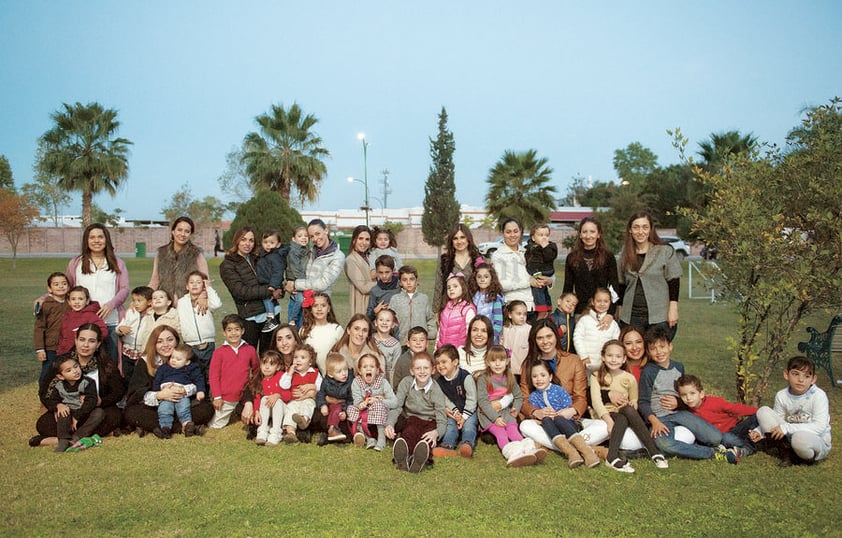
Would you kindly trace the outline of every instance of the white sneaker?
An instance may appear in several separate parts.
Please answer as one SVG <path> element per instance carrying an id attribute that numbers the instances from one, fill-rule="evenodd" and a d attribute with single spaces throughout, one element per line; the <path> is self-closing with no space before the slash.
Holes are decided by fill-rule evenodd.
<path id="1" fill-rule="evenodd" d="M 626 473 L 635 473 L 634 468 L 628 463 L 618 458 L 609 463 L 606 459 L 606 466 L 616 471 Z"/>
<path id="2" fill-rule="evenodd" d="M 658 454 L 654 456 L 653 455 L 652 459 L 656 467 L 660 469 L 668 469 L 669 465 L 666 459 L 663 455 Z"/>

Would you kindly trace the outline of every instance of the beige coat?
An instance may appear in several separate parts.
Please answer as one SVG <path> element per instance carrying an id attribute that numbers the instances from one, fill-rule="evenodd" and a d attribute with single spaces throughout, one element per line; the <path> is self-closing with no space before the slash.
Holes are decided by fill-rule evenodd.
<path id="1" fill-rule="evenodd" d="M 350 306 L 350 312 L 349 317 L 357 313 L 364 314 L 366 313 L 369 301 L 369 294 L 376 282 L 370 278 L 370 270 L 368 262 L 356 251 L 352 251 L 346 258 L 345 265 L 345 272 L 350 284 L 349 290 Z"/>

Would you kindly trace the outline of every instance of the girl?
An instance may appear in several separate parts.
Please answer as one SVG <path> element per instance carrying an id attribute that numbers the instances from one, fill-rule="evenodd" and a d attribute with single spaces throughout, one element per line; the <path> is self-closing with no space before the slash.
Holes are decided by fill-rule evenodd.
<path id="1" fill-rule="evenodd" d="M 56 351 L 56 356 L 67 354 L 74 346 L 76 331 L 82 324 L 95 323 L 101 330 L 103 335 L 107 337 L 108 331 L 105 323 L 98 313 L 100 306 L 98 302 L 90 300 L 88 289 L 82 286 L 73 286 L 67 294 L 67 300 L 69 308 L 62 318 L 59 342 Z"/>
<path id="2" fill-rule="evenodd" d="M 387 255 L 393 258 L 395 265 L 394 271 L 397 271 L 403 264 L 397 249 L 397 242 L 392 230 L 384 228 L 375 228 L 374 233 L 374 240 L 375 246 L 371 251 L 369 255 L 369 262 L 370 276 L 373 281 L 376 277 L 376 272 L 375 261 L 382 255 Z"/>
<path id="3" fill-rule="evenodd" d="M 303 304 L 303 324 L 300 332 L 300 336 L 303 342 L 313 347 L 317 355 L 317 362 L 320 372 L 325 373 L 325 366 L 326 356 L 342 337 L 344 332 L 343 327 L 339 325 L 332 307 L 330 296 L 324 292 L 313 292 L 308 299 L 306 289 Z"/>
<path id="4" fill-rule="evenodd" d="M 248 386 L 254 397 L 254 415 L 253 422 L 258 425 L 256 440 L 257 445 L 277 446 L 280 442 L 282 431 L 282 422 L 285 415 L 285 404 L 282 398 L 283 391 L 280 386 L 280 380 L 283 373 L 283 359 L 278 351 L 268 350 L 262 354 L 260 361 L 260 370 L 253 372 Z"/>
<path id="5" fill-rule="evenodd" d="M 493 330 L 491 320 L 485 316 L 480 315 L 472 319 L 468 326 L 468 333 L 466 337 L 464 346 L 458 347 L 460 367 L 468 371 L 469 373 L 474 374 L 485 369 L 485 358 L 488 344 L 493 340 Z"/>
<path id="6" fill-rule="evenodd" d="M 317 392 L 322 382 L 322 378 L 316 367 L 316 354 L 312 347 L 306 344 L 296 346 L 293 356 L 292 368 L 281 376 L 280 387 L 285 398 L 286 408 L 283 419 L 283 439 L 285 443 L 297 443 L 296 429 L 307 430 L 316 407 L 315 398 L 315 393 L 309 393 L 293 400 L 292 392 L 299 387 L 315 385 Z"/>
<path id="7" fill-rule="evenodd" d="M 441 306 L 439 313 L 439 330 L 436 342 L 436 348 L 448 343 L 458 347 L 464 342 L 467 334 L 467 328 L 471 321 L 476 315 L 476 307 L 471 302 L 466 281 L 460 273 L 449 277 L 446 283 L 446 295 L 447 299 Z"/>
<path id="8" fill-rule="evenodd" d="M 527 317 L 527 308 L 525 302 L 518 300 L 510 302 L 506 307 L 506 323 L 500 337 L 500 344 L 504 346 L 510 353 L 512 370 L 518 383 L 520 383 L 521 375 L 521 367 L 528 351 L 528 340 L 531 327 L 526 321 Z"/>
<path id="9" fill-rule="evenodd" d="M 351 385 L 353 404 L 347 407 L 348 420 L 352 423 L 354 446 L 372 448 L 381 452 L 386 446 L 385 426 L 387 422 L 390 409 L 397 407 L 397 398 L 390 384 L 384 377 L 379 367 L 379 362 L 377 356 L 366 354 L 360 357 L 357 366 L 357 373 Z M 375 440 L 369 429 L 369 425 L 375 425 L 377 433 Z"/>
<path id="10" fill-rule="evenodd" d="M 528 382 L 530 391 L 528 402 L 536 409 L 550 409 L 553 413 L 541 419 L 541 426 L 557 449 L 568 457 L 568 468 L 576 468 L 584 463 L 587 467 L 592 468 L 599 465 L 600 459 L 586 443 L 585 439 L 579 432 L 573 418 L 577 412 L 573 405 L 572 399 L 568 392 L 557 383 L 552 383 L 555 379 L 550 367 L 546 361 L 538 361 L 531 367 Z"/>
<path id="11" fill-rule="evenodd" d="M 589 375 L 599 369 L 601 362 L 601 354 L 602 346 L 608 341 L 619 337 L 620 329 L 615 321 L 611 321 L 607 329 L 599 329 L 601 320 L 608 315 L 608 311 L 611 305 L 611 292 L 605 288 L 596 288 L 586 311 L 577 322 L 574 331 L 574 347 L 585 365 Z"/>
<path id="12" fill-rule="evenodd" d="M 159 326 L 165 325 L 173 328 L 181 337 L 181 331 L 179 315 L 177 310 L 172 306 L 173 302 L 172 297 L 168 291 L 160 288 L 152 293 L 151 307 L 145 313 L 144 318 L 138 331 L 138 339 L 142 342 L 146 342 L 153 329 Z"/>
<path id="13" fill-rule="evenodd" d="M 477 265 L 470 277 L 469 284 L 473 302 L 477 310 L 477 314 L 486 316 L 491 320 L 494 332 L 493 344 L 499 343 L 500 334 L 502 330 L 504 321 L 503 310 L 504 304 L 503 291 L 495 270 L 490 264 L 484 262 Z"/>
<path id="14" fill-rule="evenodd" d="M 643 444 L 656 466 L 662 469 L 668 468 L 668 463 L 661 452 L 657 448 L 637 408 L 638 385 L 633 375 L 628 372 L 624 346 L 620 340 L 610 340 L 602 347 L 602 363 L 598 371 L 592 374 L 590 389 L 594 413 L 605 422 L 610 433 L 608 454 L 605 464 L 616 471 L 633 473 L 634 469 L 626 460 L 618 457 L 618 452 L 626 429 L 630 428 Z M 625 395 L 628 403 L 619 407 L 604 395 L 610 391 L 618 391 Z"/>
<path id="15" fill-rule="evenodd" d="M 506 349 L 500 345 L 491 345 L 485 357 L 486 369 L 476 377 L 480 431 L 489 431 L 495 436 L 498 445 L 507 461 L 507 466 L 516 467 L 531 465 L 537 462 L 535 446 L 530 440 L 524 440 L 518 430 L 517 415 L 522 403 L 522 395 L 509 366 L 509 360 Z"/>
<path id="16" fill-rule="evenodd" d="M 402 353 L 402 348 L 398 339 L 393 336 L 394 329 L 397 321 L 396 315 L 394 311 L 387 307 L 381 310 L 376 315 L 374 322 L 375 330 L 374 339 L 378 348 L 384 357 L 385 366 L 384 371 L 387 379 L 389 380 L 393 366 Z"/>
<path id="17" fill-rule="evenodd" d="M 351 318 L 341 339 L 337 342 L 332 350 L 341 354 L 345 357 L 349 370 L 354 370 L 360 357 L 365 354 L 369 353 L 377 357 L 380 363 L 380 367 L 381 371 L 385 371 L 385 361 L 374 339 L 370 320 L 363 314 L 355 314 Z"/>

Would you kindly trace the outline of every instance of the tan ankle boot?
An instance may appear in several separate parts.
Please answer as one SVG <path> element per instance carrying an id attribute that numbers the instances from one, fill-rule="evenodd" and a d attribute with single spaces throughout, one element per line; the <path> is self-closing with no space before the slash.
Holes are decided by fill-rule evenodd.
<path id="1" fill-rule="evenodd" d="M 537 461 L 537 463 L 541 463 L 545 460 L 548 453 L 547 449 L 542 445 L 536 441 L 531 441 L 534 445 L 535 454 Z"/>
<path id="2" fill-rule="evenodd" d="M 553 440 L 553 444 L 564 454 L 565 454 L 569 461 L 568 465 L 571 469 L 579 466 L 583 463 L 583 459 L 575 448 L 571 446 L 567 439 L 562 435 L 558 435 Z"/>
<path id="3" fill-rule="evenodd" d="M 608 456 L 608 448 L 601 445 L 597 445 L 591 447 L 594 452 L 596 456 L 603 460 L 606 460 Z"/>
<path id="4" fill-rule="evenodd" d="M 572 436 L 569 442 L 584 458 L 585 465 L 590 468 L 597 467 L 600 463 L 600 459 L 587 444 L 582 436 L 578 434 Z"/>

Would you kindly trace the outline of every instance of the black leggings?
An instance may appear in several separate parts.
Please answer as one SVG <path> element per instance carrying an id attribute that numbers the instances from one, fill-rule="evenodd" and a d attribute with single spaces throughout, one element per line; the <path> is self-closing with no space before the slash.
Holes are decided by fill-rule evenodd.
<path id="1" fill-rule="evenodd" d="M 650 433 L 637 409 L 629 405 L 621 407 L 619 412 L 610 412 L 610 416 L 614 421 L 614 425 L 609 438 L 609 448 L 607 461 L 610 462 L 617 458 L 619 453 L 619 448 L 626 430 L 630 427 L 642 443 L 651 457 L 656 454 L 660 454 L 660 450 L 656 447 Z"/>
<path id="2" fill-rule="evenodd" d="M 121 425 L 122 417 L 122 412 L 116 405 L 102 408 L 104 417 L 92 432 L 97 434 L 102 437 L 106 436 Z M 39 435 L 43 437 L 57 437 L 57 424 L 55 414 L 48 411 L 39 417 L 36 424 L 36 429 Z"/>

